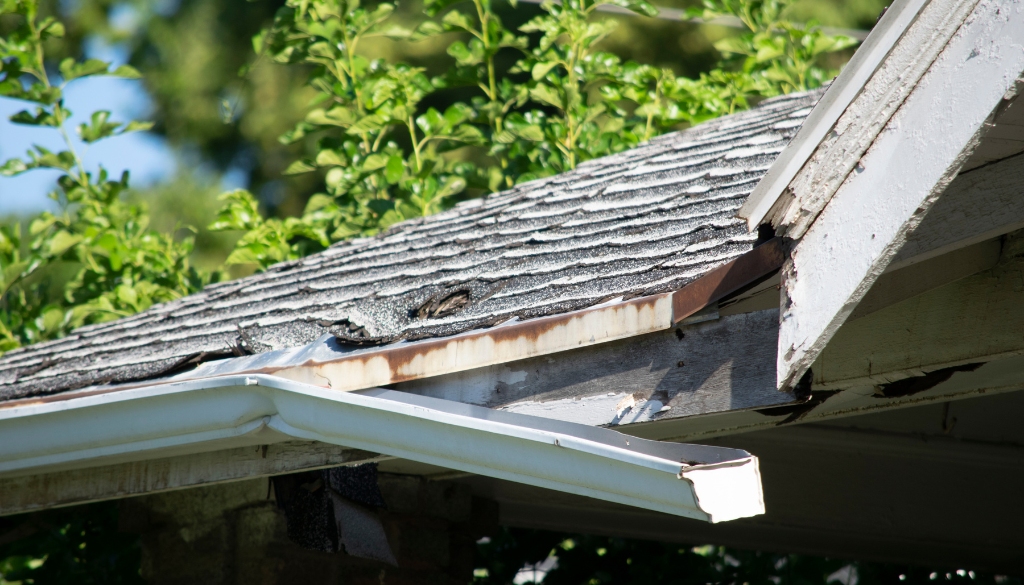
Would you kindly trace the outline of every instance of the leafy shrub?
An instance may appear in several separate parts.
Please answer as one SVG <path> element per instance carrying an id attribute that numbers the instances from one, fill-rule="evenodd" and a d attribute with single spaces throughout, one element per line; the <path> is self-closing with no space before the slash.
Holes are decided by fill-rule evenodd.
<path id="1" fill-rule="evenodd" d="M 61 336 L 73 327 L 122 317 L 199 290 L 209 278 L 191 267 L 192 239 L 177 241 L 171 236 L 148 229 L 149 217 L 144 206 L 127 203 L 122 197 L 130 179 L 127 172 L 115 180 L 101 167 L 95 175 L 85 169 L 67 128 L 71 113 L 64 105 L 63 95 L 66 85 L 84 77 L 106 75 L 138 79 L 139 73 L 128 65 L 112 69 L 109 63 L 93 59 L 80 62 L 68 57 L 60 62 L 56 72 L 47 68 L 44 48 L 48 40 L 64 36 L 64 26 L 51 17 L 39 18 L 37 0 L 1 0 L 0 15 L 19 19 L 16 29 L 0 38 L 0 95 L 36 104 L 34 112 L 23 110 L 10 118 L 15 123 L 55 129 L 62 135 L 67 149 L 55 153 L 37 145 L 22 158 L 9 159 L 0 166 L 0 175 L 11 176 L 35 169 L 56 169 L 63 173 L 58 180 L 59 189 L 49 196 L 60 204 L 60 213 L 43 212 L 30 223 L 26 235 L 20 225 L 0 227 L 0 353 L 19 346 Z M 149 129 L 149 122 L 112 122 L 108 111 L 97 111 L 75 130 L 86 145 L 127 132 Z"/>
<path id="2" fill-rule="evenodd" d="M 389 22 L 395 7 L 387 2 L 364 8 L 358 0 L 288 0 L 270 27 L 254 38 L 255 50 L 279 63 L 312 67 L 309 83 L 317 92 L 316 103 L 302 122 L 280 139 L 287 143 L 302 141 L 311 144 L 311 155 L 290 165 L 288 173 L 322 172 L 325 190 L 311 197 L 302 217 L 283 220 L 261 217 L 256 199 L 245 190 L 224 194 L 224 207 L 212 229 L 245 232 L 228 263 L 251 263 L 263 268 L 280 260 L 297 258 L 354 235 L 371 235 L 401 220 L 431 214 L 472 192 L 498 191 L 520 182 L 571 170 L 584 161 L 626 150 L 654 136 L 745 108 L 761 98 L 819 86 L 835 73 L 819 66 L 820 56 L 850 47 L 855 41 L 847 37 L 827 35 L 813 24 L 794 24 L 781 16 L 789 0 L 708 0 L 690 16 L 705 18 L 738 17 L 747 31 L 716 43 L 723 56 L 720 66 L 694 80 L 676 75 L 671 71 L 622 60 L 598 47 L 614 27 L 614 21 L 595 16 L 600 5 L 609 4 L 652 16 L 658 11 L 645 0 L 572 0 L 543 3 L 544 13 L 514 31 L 506 28 L 488 0 L 426 0 L 426 18 L 412 31 Z M 443 75 L 431 78 L 420 68 L 367 58 L 361 50 L 368 38 L 384 36 L 412 42 L 440 35 L 450 35 L 451 68 Z M 475 87 L 478 93 L 468 103 L 456 102 L 442 111 L 422 104 L 439 92 L 458 87 Z M 517 65 L 506 71 L 499 70 L 498 54 L 518 53 Z"/>

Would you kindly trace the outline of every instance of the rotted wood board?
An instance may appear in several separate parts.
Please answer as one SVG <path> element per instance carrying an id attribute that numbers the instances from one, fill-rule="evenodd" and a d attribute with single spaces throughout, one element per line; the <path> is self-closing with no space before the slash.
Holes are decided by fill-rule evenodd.
<path id="1" fill-rule="evenodd" d="M 375 454 L 323 443 L 291 441 L 287 442 L 163 458 L 42 474 L 0 478 L 0 516 L 152 493 L 342 465 L 374 461 L 381 457 Z"/>
<path id="2" fill-rule="evenodd" d="M 732 315 L 669 330 L 572 351 L 396 385 L 398 390 L 510 411 L 593 425 L 618 425 L 759 408 L 793 403 L 798 398 L 792 393 L 778 392 L 774 386 L 778 322 L 778 309 Z"/>
<path id="3" fill-rule="evenodd" d="M 1024 353 L 1024 234 L 1005 240 L 1000 261 L 992 268 L 895 304 L 843 325 L 812 366 L 815 389 L 846 388 L 860 383 L 879 384 L 921 375 L 944 368 L 988 361 L 1002 357 Z"/>

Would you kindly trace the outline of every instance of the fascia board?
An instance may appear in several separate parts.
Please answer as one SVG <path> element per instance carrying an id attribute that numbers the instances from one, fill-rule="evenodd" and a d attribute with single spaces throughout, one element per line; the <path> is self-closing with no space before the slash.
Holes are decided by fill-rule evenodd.
<path id="1" fill-rule="evenodd" d="M 856 171 L 850 174 L 791 252 L 781 276 L 785 298 L 781 315 L 777 372 L 779 387 L 793 387 L 878 278 L 956 175 L 983 130 L 984 124 L 1001 100 L 1016 91 L 1016 83 L 1024 68 L 1024 4 L 1009 0 L 980 1 L 860 160 Z"/>
<path id="2" fill-rule="evenodd" d="M 808 116 L 795 137 L 774 162 L 736 215 L 747 221 L 749 229 L 753 230 L 762 224 L 787 187 L 824 139 L 916 18 L 929 0 L 897 0 L 886 11 L 836 79 L 832 82 L 821 99 Z"/>
<path id="3" fill-rule="evenodd" d="M 510 413 L 393 391 L 342 392 L 265 375 L 224 377 L 162 384 L 53 402 L 26 403 L 0 411 L 0 474 L 22 475 L 51 466 L 133 453 L 140 458 L 157 449 L 195 445 L 220 438 L 235 437 L 266 428 L 290 437 L 334 444 L 701 520 L 719 522 L 763 513 L 764 505 L 757 459 L 745 451 L 716 447 L 655 442 L 627 436 L 610 430 Z"/>

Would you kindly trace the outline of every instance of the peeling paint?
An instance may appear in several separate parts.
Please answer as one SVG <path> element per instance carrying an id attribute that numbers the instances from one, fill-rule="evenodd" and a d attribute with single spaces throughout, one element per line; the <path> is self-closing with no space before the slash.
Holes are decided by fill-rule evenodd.
<path id="1" fill-rule="evenodd" d="M 498 409 L 507 412 L 524 414 L 594 426 L 617 425 L 652 421 L 660 413 L 671 409 L 658 399 L 646 399 L 635 394 L 621 393 L 610 393 L 597 396 L 576 397 L 546 401 L 522 401 Z"/>

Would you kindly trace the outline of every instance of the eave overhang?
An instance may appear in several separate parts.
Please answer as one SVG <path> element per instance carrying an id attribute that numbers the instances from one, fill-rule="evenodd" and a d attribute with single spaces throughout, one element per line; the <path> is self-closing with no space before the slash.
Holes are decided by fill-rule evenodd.
<path id="1" fill-rule="evenodd" d="M 282 439 L 311 440 L 360 449 L 458 470 L 711 522 L 719 522 L 761 514 L 764 508 L 757 458 L 742 450 L 642 440 L 605 429 L 510 413 L 383 389 L 347 393 L 262 374 L 158 383 L 121 391 L 22 403 L 0 410 L 0 476 L 31 475 L 71 464 L 78 468 L 125 458 L 143 459 L 166 450 L 196 450 L 253 433 L 271 431 Z"/>

